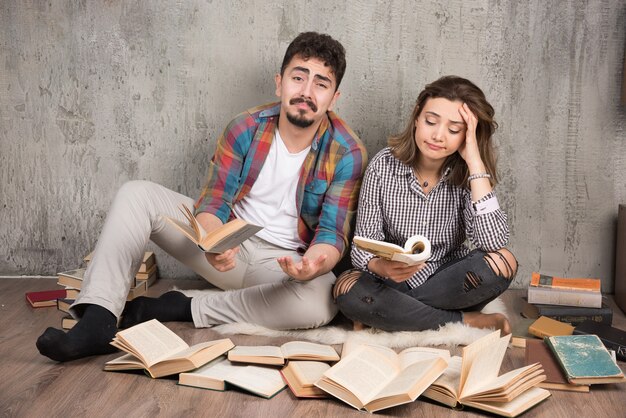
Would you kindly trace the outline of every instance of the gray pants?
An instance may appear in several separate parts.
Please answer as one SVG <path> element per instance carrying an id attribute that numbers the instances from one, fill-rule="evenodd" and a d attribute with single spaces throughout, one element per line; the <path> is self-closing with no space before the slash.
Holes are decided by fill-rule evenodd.
<path id="1" fill-rule="evenodd" d="M 216 324 L 239 322 L 255 323 L 273 329 L 290 329 L 318 327 L 327 323 L 336 315 L 337 309 L 332 300 L 331 290 L 336 277 L 330 272 L 309 281 L 298 281 L 286 276 L 275 259 L 282 256 L 291 256 L 297 263 L 302 257 L 295 251 L 281 248 L 255 237 L 243 243 L 237 257 L 237 267 L 227 272 L 219 272 L 212 267 L 198 247 L 163 219 L 161 215 L 185 220 L 178 208 L 182 204 L 192 207 L 194 200 L 154 183 L 143 181 L 131 181 L 122 186 L 115 197 L 85 276 L 81 292 L 74 305 L 83 304 L 97 304 L 109 310 L 117 317 L 121 315 L 133 278 L 138 270 L 147 244 L 150 240 L 215 286 L 225 291 L 194 297 L 191 305 L 193 320 L 196 327 L 205 327 Z"/>

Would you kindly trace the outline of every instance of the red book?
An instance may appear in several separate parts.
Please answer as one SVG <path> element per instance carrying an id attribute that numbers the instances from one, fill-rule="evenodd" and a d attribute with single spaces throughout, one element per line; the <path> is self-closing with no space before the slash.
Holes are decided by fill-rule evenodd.
<path id="1" fill-rule="evenodd" d="M 35 308 L 56 306 L 57 302 L 56 301 L 57 299 L 66 297 L 66 289 L 59 289 L 57 290 L 48 290 L 31 292 L 27 292 L 25 295 L 27 301 L 31 306 Z"/>

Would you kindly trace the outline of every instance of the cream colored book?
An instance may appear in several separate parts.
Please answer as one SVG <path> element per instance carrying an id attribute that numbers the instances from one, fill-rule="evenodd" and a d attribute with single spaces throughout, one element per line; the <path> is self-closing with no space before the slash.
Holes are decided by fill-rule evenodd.
<path id="1" fill-rule="evenodd" d="M 404 247 L 394 244 L 386 242 L 358 236 L 353 237 L 353 243 L 360 249 L 385 259 L 402 262 L 411 265 L 419 264 L 425 262 L 431 256 L 431 245 L 429 240 L 425 236 L 416 235 L 411 237 L 405 242 Z"/>
<path id="2" fill-rule="evenodd" d="M 399 353 L 389 348 L 374 346 L 360 345 L 345 356 L 336 364 L 323 374 L 322 378 L 315 383 L 317 387 L 357 409 L 363 409 L 372 412 L 403 404 L 412 402 L 440 376 L 447 366 L 448 351 L 418 347 L 406 349 Z"/>
<path id="3" fill-rule="evenodd" d="M 224 354 L 234 346 L 230 339 L 224 339 L 205 342 L 190 346 L 171 330 L 157 320 L 153 319 L 124 330 L 117 333 L 110 344 L 129 354 L 127 354 L 105 363 L 104 370 L 109 371 L 115 371 L 145 369 L 151 377 L 156 378 L 188 371 L 195 369 Z"/>
<path id="4" fill-rule="evenodd" d="M 183 204 L 180 209 L 187 221 L 187 223 L 182 222 L 177 219 L 168 217 L 163 215 L 163 218 L 181 232 L 189 239 L 197 245 L 202 251 L 212 253 L 222 253 L 232 248 L 236 247 L 262 229 L 262 227 L 257 225 L 251 224 L 241 219 L 234 219 L 224 224 L 208 234 L 197 221 L 190 209 Z"/>
<path id="5" fill-rule="evenodd" d="M 180 373 L 178 383 L 182 385 L 220 391 L 228 390 L 230 384 L 256 395 L 269 399 L 284 389 L 286 385 L 277 369 L 262 366 L 244 365 L 232 363 L 223 355 L 209 363 L 193 371 Z"/>
<path id="6" fill-rule="evenodd" d="M 328 363 L 316 361 L 310 361 L 290 360 L 287 364 L 281 371 L 284 379 L 292 392 L 296 397 L 303 398 L 322 398 L 327 397 L 327 393 L 314 385 L 331 366 Z"/>
<path id="7" fill-rule="evenodd" d="M 274 365 L 284 365 L 286 360 L 301 360 L 328 361 L 330 362 L 339 360 L 339 356 L 336 351 L 332 346 L 328 345 L 299 341 L 292 341 L 279 346 L 237 346 L 228 353 L 228 360 L 235 362 L 241 362 Z"/>
<path id="8" fill-rule="evenodd" d="M 462 406 L 468 406 L 504 416 L 511 417 L 517 416 L 550 396 L 550 392 L 535 386 L 546 378 L 540 364 L 537 363 L 499 375 L 499 371 L 511 336 L 500 337 L 500 332 L 496 331 L 463 348 L 462 357 L 455 356 L 450 359 L 447 369 L 423 394 L 423 396 L 455 408 Z"/>

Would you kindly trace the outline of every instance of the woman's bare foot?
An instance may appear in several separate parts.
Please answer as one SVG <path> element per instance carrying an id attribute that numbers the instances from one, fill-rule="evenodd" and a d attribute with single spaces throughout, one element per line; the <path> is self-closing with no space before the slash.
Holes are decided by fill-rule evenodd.
<path id="1" fill-rule="evenodd" d="M 502 335 L 506 335 L 511 333 L 511 327 L 507 317 L 500 313 L 484 314 L 480 312 L 464 312 L 464 316 L 463 321 L 466 325 L 477 328 L 490 328 L 499 329 Z"/>
<path id="2" fill-rule="evenodd" d="M 366 327 L 364 324 L 358 321 L 353 321 L 353 330 L 356 331 L 360 331 L 365 329 Z"/>

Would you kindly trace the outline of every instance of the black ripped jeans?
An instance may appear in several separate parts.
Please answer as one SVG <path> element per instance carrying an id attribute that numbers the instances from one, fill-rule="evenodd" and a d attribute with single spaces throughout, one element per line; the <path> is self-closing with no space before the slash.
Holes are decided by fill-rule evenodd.
<path id="1" fill-rule="evenodd" d="M 459 322 L 463 320 L 462 311 L 474 311 L 479 310 L 506 290 L 513 277 L 506 277 L 500 272 L 494 272 L 486 260 L 491 255 L 481 250 L 474 250 L 465 257 L 444 264 L 423 285 L 412 289 L 404 282 L 400 283 L 375 277 L 364 271 L 348 292 L 337 297 L 338 308 L 349 318 L 375 328 L 390 331 L 412 331 L 434 329 L 449 322 Z"/>

